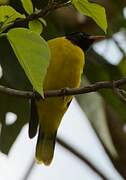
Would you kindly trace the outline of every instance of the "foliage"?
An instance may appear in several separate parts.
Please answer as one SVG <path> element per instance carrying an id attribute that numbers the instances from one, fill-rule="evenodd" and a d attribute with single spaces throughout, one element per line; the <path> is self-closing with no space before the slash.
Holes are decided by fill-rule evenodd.
<path id="1" fill-rule="evenodd" d="M 105 10 L 103 7 L 95 3 L 91 3 L 87 1 L 89 0 L 73 0 L 72 2 L 79 12 L 92 18 L 106 33 L 107 29 L 107 24 Z"/>
<path id="2" fill-rule="evenodd" d="M 31 0 L 21 0 L 23 7 L 27 13 L 28 14 L 34 13 L 33 12 L 33 5 Z"/>
<path id="3" fill-rule="evenodd" d="M 7 37 L 21 65 L 29 79 L 32 84 L 34 89 L 40 93 L 42 95 L 43 95 L 43 91 L 42 86 L 46 72 L 49 62 L 50 56 L 50 52 L 48 46 L 46 42 L 41 36 L 36 33 L 25 28 L 14 28 L 7 33 Z M 29 45 L 30 43 L 30 47 L 29 49 Z"/>
<path id="4" fill-rule="evenodd" d="M 35 8 L 34 8 L 31 0 L 21 0 L 22 5 L 27 14 L 31 15 L 31 19 L 29 20 L 29 24 L 28 26 L 30 30 L 26 29 L 19 29 L 11 30 L 6 34 L 9 41 L 21 65 L 22 66 L 34 89 L 42 95 L 43 93 L 43 88 L 42 84 L 48 65 L 48 63 L 50 56 L 49 48 L 47 48 L 47 43 L 39 36 L 30 31 L 33 31 L 39 33 L 37 34 L 42 34 L 43 20 L 44 19 L 34 18 L 38 20 L 36 20 L 32 19 L 32 13 L 36 14 L 40 12 Z M 0 7 L 0 13 L 1 33 L 10 27 L 10 23 L 12 25 L 17 19 L 26 18 L 27 20 L 27 16 L 21 14 L 14 9 L 10 6 L 6 6 L 6 5 Z M 95 19 L 96 23 L 97 23 L 106 31 L 106 27 L 103 27 L 105 23 L 101 24 L 98 23 L 101 21 L 99 14 L 100 12 L 101 16 L 103 12 L 104 16 L 102 17 L 102 21 L 106 22 L 105 11 L 104 13 L 104 8 L 95 5 L 96 7 L 95 14 L 96 12 Z M 81 13 L 85 11 L 87 7 L 89 7 L 91 12 L 91 9 L 93 13 L 94 6 L 90 8 L 90 2 L 86 7 L 85 5 L 81 11 Z M 30 57 L 26 56 L 28 55 L 27 46 L 31 53 L 33 52 Z M 72 1 L 76 8 L 77 7 L 79 2 Z M 90 12 L 86 15 L 90 15 L 90 17 L 94 18 L 94 14 L 91 14 Z M 32 44 L 30 48 L 29 49 L 30 40 Z M 38 53 L 40 57 L 38 59 L 37 54 Z M 39 45 L 42 48 L 38 48 Z M 39 61 L 34 61 L 36 59 Z M 41 64 L 42 62 L 43 60 L 43 65 Z M 41 74 L 42 70 L 44 72 Z M 34 11 L 33 9 L 35 9 L 35 13 Z"/>

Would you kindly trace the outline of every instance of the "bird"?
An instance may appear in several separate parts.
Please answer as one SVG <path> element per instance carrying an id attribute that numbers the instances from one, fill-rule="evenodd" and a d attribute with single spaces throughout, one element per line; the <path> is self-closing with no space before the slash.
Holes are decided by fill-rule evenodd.
<path id="1" fill-rule="evenodd" d="M 83 32 L 74 32 L 65 36 L 57 37 L 48 41 L 48 43 L 51 53 L 51 58 L 49 66 L 47 70 L 47 73 L 44 80 L 44 91 L 49 90 L 55 90 L 69 88 L 79 88 L 81 80 L 81 75 L 82 75 L 85 62 L 85 55 L 86 53 L 94 42 L 103 39 L 104 36 L 95 36 L 89 35 Z M 50 165 L 52 161 L 54 153 L 56 137 L 58 128 L 64 115 L 68 108 L 72 100 L 73 96 L 65 96 L 61 97 L 49 97 L 42 99 L 36 99 L 31 108 L 32 117 L 29 123 L 29 137 L 32 138 L 36 135 L 39 123 L 39 130 L 37 142 L 36 147 L 36 159 L 38 163 L 46 165 Z"/>

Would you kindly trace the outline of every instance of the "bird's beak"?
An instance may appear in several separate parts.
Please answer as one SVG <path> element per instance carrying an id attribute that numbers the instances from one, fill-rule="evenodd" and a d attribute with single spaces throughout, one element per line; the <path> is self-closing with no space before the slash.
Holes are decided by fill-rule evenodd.
<path id="1" fill-rule="evenodd" d="M 89 40 L 93 40 L 94 42 L 98 42 L 105 39 L 105 36 L 89 36 L 88 38 Z"/>

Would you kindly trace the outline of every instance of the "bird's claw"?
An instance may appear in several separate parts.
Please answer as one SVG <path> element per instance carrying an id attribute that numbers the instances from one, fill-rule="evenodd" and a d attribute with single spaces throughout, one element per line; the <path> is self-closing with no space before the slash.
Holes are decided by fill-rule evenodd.
<path id="1" fill-rule="evenodd" d="M 63 94 L 62 99 L 63 97 L 64 102 L 66 98 L 66 93 L 69 88 L 62 88 L 61 90 L 61 94 Z"/>

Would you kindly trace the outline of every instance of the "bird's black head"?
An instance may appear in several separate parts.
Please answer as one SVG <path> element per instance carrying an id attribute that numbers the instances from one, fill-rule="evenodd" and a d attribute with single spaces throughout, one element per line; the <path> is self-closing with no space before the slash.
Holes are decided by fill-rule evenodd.
<path id="1" fill-rule="evenodd" d="M 94 42 L 98 40 L 103 39 L 104 36 L 92 36 L 87 34 L 83 32 L 75 32 L 73 33 L 72 33 L 66 36 L 66 38 L 72 42 L 74 44 L 78 46 L 85 52 L 90 48 L 93 43 Z"/>

